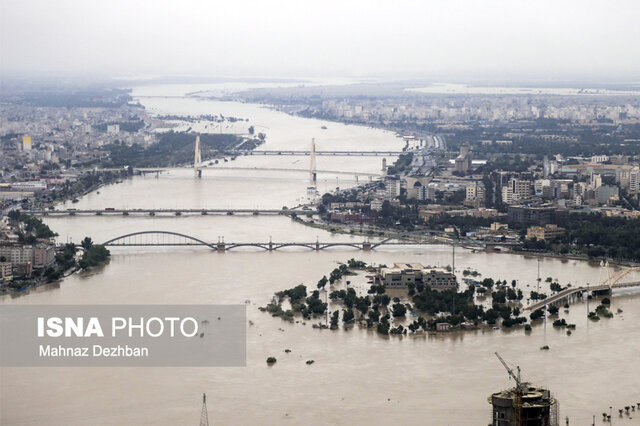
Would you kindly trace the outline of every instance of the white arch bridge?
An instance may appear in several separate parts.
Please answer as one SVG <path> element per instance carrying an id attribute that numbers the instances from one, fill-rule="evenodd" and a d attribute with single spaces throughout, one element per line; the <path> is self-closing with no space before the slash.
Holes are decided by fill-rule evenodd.
<path id="1" fill-rule="evenodd" d="M 368 251 L 384 245 L 390 246 L 395 245 L 424 245 L 438 243 L 434 240 L 407 240 L 405 235 L 394 236 L 375 242 L 367 241 L 357 242 L 351 241 L 339 242 L 321 242 L 317 240 L 313 242 L 275 242 L 271 240 L 264 242 L 224 242 L 223 236 L 216 242 L 209 242 L 186 234 L 169 231 L 140 231 L 122 235 L 108 240 L 102 244 L 109 247 L 178 247 L 201 246 L 220 252 L 242 247 L 257 248 L 267 251 L 272 251 L 288 247 L 300 247 L 318 251 L 335 247 L 348 247 Z"/>
<path id="2" fill-rule="evenodd" d="M 632 267 L 624 269 L 612 275 L 610 274 L 607 262 L 601 262 L 602 270 L 606 271 L 607 277 L 597 285 L 593 286 L 588 285 L 584 286 L 569 287 L 540 301 L 526 307 L 525 310 L 534 310 L 543 308 L 548 305 L 553 306 L 563 305 L 572 301 L 577 298 L 582 298 L 585 293 L 610 293 L 615 289 L 622 289 L 627 288 L 640 287 L 640 281 L 626 281 L 625 278 L 633 272 L 640 271 L 640 267 Z"/>

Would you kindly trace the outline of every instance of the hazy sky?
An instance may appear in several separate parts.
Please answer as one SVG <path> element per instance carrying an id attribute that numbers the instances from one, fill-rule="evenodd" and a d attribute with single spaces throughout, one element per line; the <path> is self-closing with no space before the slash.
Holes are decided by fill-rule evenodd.
<path id="1" fill-rule="evenodd" d="M 23 71 L 45 73 L 69 72 L 121 74 L 199 74 L 233 76 L 397 77 L 450 79 L 583 79 L 640 81 L 640 0 L 589 1 L 555 0 L 381 1 L 285 0 L 173 1 L 103 0 L 0 0 L 0 69 L 4 72 Z"/>

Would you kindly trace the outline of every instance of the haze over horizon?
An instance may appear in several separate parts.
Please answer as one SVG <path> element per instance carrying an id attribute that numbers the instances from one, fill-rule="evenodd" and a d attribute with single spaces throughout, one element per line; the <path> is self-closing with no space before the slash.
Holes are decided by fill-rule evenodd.
<path id="1" fill-rule="evenodd" d="M 132 2 L 121 0 L 102 2 L 23 0 L 0 0 L 0 71 L 4 76 L 77 74 L 103 76 L 126 75 L 209 75 L 241 77 L 323 77 L 514 81 L 532 80 L 549 81 L 640 82 L 640 2 L 628 0 L 614 2 L 594 1 L 535 2 L 492 0 L 483 2 L 467 1 L 430 2 L 330 1 L 313 3 L 285 0 L 266 2 L 247 0 L 224 2 L 149 0 Z"/>

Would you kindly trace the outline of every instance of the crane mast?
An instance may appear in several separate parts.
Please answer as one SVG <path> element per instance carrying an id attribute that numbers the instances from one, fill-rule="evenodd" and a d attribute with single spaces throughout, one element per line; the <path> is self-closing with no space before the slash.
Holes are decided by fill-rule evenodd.
<path id="1" fill-rule="evenodd" d="M 520 367 L 518 366 L 516 367 L 517 373 L 512 369 L 500 355 L 498 352 L 494 352 L 496 356 L 505 368 L 511 378 L 513 378 L 516 383 L 513 401 L 514 410 L 515 414 L 515 426 L 522 426 L 522 404 L 525 385 L 521 380 L 520 373 Z"/>

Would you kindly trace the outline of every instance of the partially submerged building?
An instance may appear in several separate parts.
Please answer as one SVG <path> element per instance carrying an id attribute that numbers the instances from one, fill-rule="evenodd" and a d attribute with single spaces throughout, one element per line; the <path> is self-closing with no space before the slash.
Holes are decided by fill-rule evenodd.
<path id="1" fill-rule="evenodd" d="M 457 289 L 458 285 L 455 275 L 444 269 L 434 268 L 428 268 L 419 263 L 394 263 L 394 266 L 389 268 L 382 268 L 376 278 L 376 283 L 391 287 L 406 287 L 410 284 L 414 285 L 421 284 L 435 290 L 442 290 Z"/>

